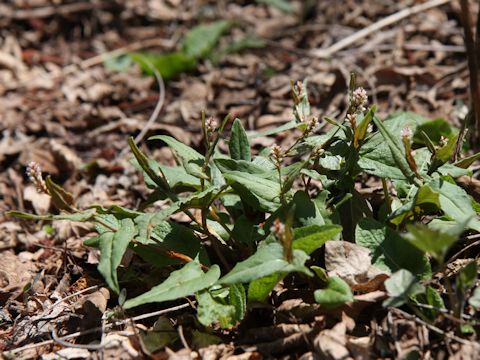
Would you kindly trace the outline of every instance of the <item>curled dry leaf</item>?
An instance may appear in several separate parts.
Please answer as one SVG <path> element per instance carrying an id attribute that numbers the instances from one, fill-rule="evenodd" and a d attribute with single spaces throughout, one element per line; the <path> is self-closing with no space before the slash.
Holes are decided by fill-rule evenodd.
<path id="1" fill-rule="evenodd" d="M 341 278 L 350 285 L 354 291 L 369 292 L 377 290 L 381 288 L 384 281 L 390 276 L 372 265 L 370 252 L 367 248 L 345 241 L 327 241 L 325 248 L 325 264 L 329 276 L 337 276 Z"/>

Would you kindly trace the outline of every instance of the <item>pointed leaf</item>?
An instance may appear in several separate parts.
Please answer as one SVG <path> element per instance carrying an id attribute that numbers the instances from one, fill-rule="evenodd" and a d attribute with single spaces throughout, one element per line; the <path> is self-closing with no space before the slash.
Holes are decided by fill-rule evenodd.
<path id="1" fill-rule="evenodd" d="M 207 273 L 203 272 L 200 264 L 196 260 L 188 263 L 182 268 L 171 273 L 169 277 L 162 283 L 154 287 L 147 292 L 137 297 L 130 299 L 125 302 L 124 307 L 126 309 L 148 303 L 168 301 L 191 295 L 198 291 L 208 288 L 216 282 L 220 276 L 220 269 L 218 265 L 214 265 L 209 269 Z"/>
<path id="2" fill-rule="evenodd" d="M 160 140 L 166 143 L 171 149 L 174 153 L 177 158 L 180 159 L 182 165 L 187 173 L 198 178 L 208 179 L 208 176 L 204 173 L 202 168 L 204 164 L 205 160 L 204 156 L 203 156 L 196 151 L 190 147 L 180 142 L 174 138 L 170 136 L 164 135 L 158 135 L 149 138 L 149 140 Z"/>
<path id="3" fill-rule="evenodd" d="M 302 250 L 309 255 L 316 250 L 325 244 L 329 240 L 333 240 L 335 236 L 339 234 L 342 230 L 342 227 L 337 225 L 325 225 L 321 226 L 315 225 L 298 228 L 294 228 L 294 234 L 293 249 L 297 249 Z"/>
<path id="4" fill-rule="evenodd" d="M 115 232 L 106 232 L 100 235 L 99 242 L 101 255 L 98 267 L 99 272 L 102 274 L 110 288 L 118 294 L 120 291 L 117 276 L 117 268 L 120 264 L 123 256 L 130 242 L 133 238 L 136 232 L 132 219 L 123 219 L 120 223 L 120 228 Z"/>
<path id="5" fill-rule="evenodd" d="M 247 135 L 240 119 L 236 118 L 233 123 L 232 127 L 231 136 L 229 144 L 229 149 L 231 158 L 237 160 L 251 161 L 250 146 L 249 141 Z"/>
<path id="6" fill-rule="evenodd" d="M 294 258 L 292 263 L 288 263 L 284 258 L 284 254 L 282 245 L 278 243 L 270 243 L 260 245 L 256 253 L 247 259 L 239 263 L 227 274 L 218 281 L 219 284 L 224 284 L 247 283 L 252 281 L 272 274 L 280 271 L 286 273 L 295 271 L 302 272 L 311 275 L 310 271 L 304 266 L 305 261 L 309 258 L 303 251 L 297 250 L 294 251 Z"/>
<path id="7" fill-rule="evenodd" d="M 9 216 L 22 219 L 31 220 L 55 221 L 56 220 L 65 220 L 83 222 L 90 221 L 96 213 L 96 209 L 87 209 L 87 210 L 70 214 L 48 215 L 38 215 L 32 214 L 16 211 L 10 211 L 6 213 Z"/>

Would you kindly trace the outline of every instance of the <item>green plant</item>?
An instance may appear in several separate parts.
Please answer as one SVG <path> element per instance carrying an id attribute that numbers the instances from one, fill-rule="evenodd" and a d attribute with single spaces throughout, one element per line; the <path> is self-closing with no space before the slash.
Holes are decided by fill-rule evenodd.
<path id="1" fill-rule="evenodd" d="M 428 120 L 411 113 L 395 113 L 382 122 L 375 114 L 375 105 L 366 110 L 366 91 L 357 87 L 352 76 L 347 114 L 344 120 L 324 119 L 333 126 L 326 134 L 315 135 L 319 120 L 311 114 L 306 82 L 292 83 L 293 111 L 295 119 L 268 134 L 296 129 L 298 135 L 293 144 L 286 148 L 274 145 L 255 154 L 251 152 L 248 135 L 239 119 L 234 119 L 228 140 L 229 154 L 221 153 L 217 147 L 230 120 L 229 115 L 219 124 L 202 116 L 205 155 L 169 136 L 159 135 L 149 139 L 169 145 L 178 163 L 176 167 L 166 166 L 147 157 L 130 138 L 129 143 L 137 166 L 151 191 L 149 198 L 136 210 L 115 206 L 108 208 L 97 206 L 78 210 L 71 195 L 48 177 L 43 182 L 40 169 L 34 165 L 29 167 L 28 174 L 39 190 L 50 195 L 60 214 L 41 216 L 12 211 L 10 215 L 25 219 L 44 220 L 66 219 L 94 223 L 99 235 L 86 241 L 86 245 L 99 248 L 101 254 L 98 269 L 112 290 L 118 294 L 123 286 L 121 260 L 128 247 L 155 267 L 169 269 L 171 274 L 148 291 L 126 300 L 122 307 L 129 309 L 146 303 L 161 302 L 195 295 L 198 303 L 198 320 L 205 326 L 217 323 L 223 328 L 233 327 L 243 318 L 250 302 L 266 300 L 274 287 L 290 273 L 312 278 L 310 282 L 315 300 L 324 307 L 337 307 L 354 300 L 352 290 L 344 280 L 327 274 L 311 256 L 329 240 L 340 239 L 355 242 L 371 251 L 373 266 L 393 275 L 385 284 L 390 297 L 385 306 L 398 306 L 408 303 L 427 304 L 439 308 L 443 306 L 443 299 L 435 290 L 417 283 L 432 276 L 428 252 L 441 266 L 449 248 L 465 230 L 480 230 L 472 198 L 453 179 L 471 172 L 467 169 L 479 155 L 450 163 L 458 135 L 443 119 Z M 457 295 L 450 289 L 450 305 L 456 306 L 455 315 L 461 316 L 465 302 L 464 292 L 474 287 L 472 264 L 457 280 Z M 375 203 L 357 190 L 355 183 L 366 174 L 380 178 L 384 195 L 381 203 Z M 185 224 L 174 223 L 168 217 L 182 211 L 191 220 Z M 168 200 L 170 205 L 161 211 L 149 211 L 150 206 L 159 199 Z M 470 303 L 478 304 L 478 290 Z M 142 281 L 142 274 L 137 274 L 136 282 Z"/>

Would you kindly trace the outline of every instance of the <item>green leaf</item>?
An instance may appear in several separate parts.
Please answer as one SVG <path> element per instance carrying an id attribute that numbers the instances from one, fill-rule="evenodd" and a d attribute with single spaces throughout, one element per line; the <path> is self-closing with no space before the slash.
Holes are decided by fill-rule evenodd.
<path id="1" fill-rule="evenodd" d="M 439 160 L 443 163 L 447 162 L 452 156 L 455 149 L 458 137 L 458 135 L 449 138 L 447 144 L 437 150 L 435 154 L 435 158 Z"/>
<path id="2" fill-rule="evenodd" d="M 415 276 L 407 270 L 401 269 L 393 274 L 390 278 L 386 280 L 384 284 L 388 294 L 389 298 L 384 301 L 383 304 L 384 307 L 398 307 L 408 302 L 411 297 L 419 294 L 424 292 L 425 290 L 424 286 L 418 284 Z"/>
<path id="3" fill-rule="evenodd" d="M 458 186 L 442 179 L 435 179 L 428 183 L 428 184 L 432 189 L 440 194 L 439 197 L 440 207 L 443 212 L 452 219 L 460 223 L 467 222 L 469 228 L 480 232 L 480 221 L 476 219 L 476 214 L 471 203 L 471 197 L 467 194 L 465 190 Z"/>
<path id="4" fill-rule="evenodd" d="M 128 139 L 128 143 L 139 165 L 148 176 L 148 180 L 159 186 L 162 190 L 167 191 L 169 186 L 164 178 L 160 175 L 159 166 L 157 162 L 149 158 L 144 154 L 140 150 L 137 146 L 132 136 Z M 147 176 L 145 180 L 147 183 Z"/>
<path id="5" fill-rule="evenodd" d="M 414 173 L 410 168 L 406 158 L 404 150 L 402 146 L 400 133 L 395 134 L 389 131 L 379 119 L 374 116 L 373 119 L 374 124 L 376 125 L 386 142 L 389 148 L 394 159 L 396 164 L 402 173 L 407 179 L 411 179 L 414 177 Z"/>
<path id="6" fill-rule="evenodd" d="M 159 242 L 164 249 L 175 251 L 186 255 L 192 258 L 199 257 L 199 261 L 204 264 L 209 264 L 209 260 L 204 248 L 192 229 L 172 221 L 163 221 L 157 222 L 154 216 L 152 219 L 147 216 L 151 214 L 145 214 L 145 217 L 134 219 L 140 232 L 136 239 L 149 247 L 142 246 L 138 244 L 134 245 L 132 249 L 147 261 L 157 266 L 162 267 L 168 265 L 181 264 L 180 260 L 169 257 L 162 252 L 158 252 L 152 251 L 152 247 L 158 246 Z M 153 235 L 156 239 L 154 240 L 149 237 Z"/>
<path id="7" fill-rule="evenodd" d="M 342 231 L 342 227 L 337 225 L 325 225 L 321 226 L 315 225 L 308 226 L 294 229 L 294 240 L 292 245 L 294 249 L 302 250 L 309 255 L 316 250 L 325 244 L 328 240 L 332 240 L 336 236 Z"/>
<path id="8" fill-rule="evenodd" d="M 132 219 L 124 219 L 120 221 L 120 226 L 116 232 L 106 232 L 100 235 L 99 239 L 100 253 L 101 251 L 100 260 L 98 266 L 98 271 L 102 274 L 110 288 L 118 294 L 120 290 L 117 277 L 117 268 L 120 264 L 123 256 L 130 242 L 135 235 L 136 231 Z"/>
<path id="9" fill-rule="evenodd" d="M 84 222 L 92 220 L 92 218 L 96 213 L 96 209 L 86 209 L 88 210 L 77 212 L 72 214 L 46 215 L 38 215 L 32 214 L 16 211 L 10 211 L 6 212 L 6 215 L 21 219 L 32 220 L 52 221 L 59 220 L 67 220 L 71 221 Z"/>
<path id="10" fill-rule="evenodd" d="M 204 179 L 208 179 L 208 176 L 204 173 L 202 168 L 204 164 L 205 160 L 204 156 L 203 156 L 196 151 L 190 147 L 182 143 L 170 136 L 164 135 L 157 135 L 149 138 L 149 140 L 160 140 L 166 143 L 172 150 L 177 158 L 180 159 L 182 165 L 187 173 L 198 178 Z"/>
<path id="11" fill-rule="evenodd" d="M 238 160 L 222 158 L 216 159 L 214 161 L 215 164 L 222 173 L 223 174 L 227 174 L 233 172 L 246 173 L 257 176 L 267 179 L 271 180 L 275 180 L 279 177 L 276 169 L 273 170 L 263 165 L 256 164 L 256 162 L 259 157 L 256 157 L 254 161 L 255 162 L 251 162 L 243 160 Z"/>
<path id="12" fill-rule="evenodd" d="M 441 210 L 441 206 L 439 198 L 439 193 L 435 191 L 428 185 L 424 185 L 419 187 L 415 195 L 415 198 L 411 201 L 398 208 L 390 214 L 389 218 L 392 223 L 396 225 L 400 225 L 407 219 L 415 215 L 421 216 L 427 214 L 434 214 Z"/>
<path id="13" fill-rule="evenodd" d="M 401 237 L 399 233 L 379 222 L 371 218 L 364 218 L 358 222 L 355 232 L 355 240 L 357 244 L 368 248 L 371 252 L 372 260 L 372 264 L 378 268 L 393 273 L 403 268 L 408 270 L 418 277 L 423 279 L 427 279 L 431 277 L 431 269 L 430 264 L 424 253 Z"/>
<path id="14" fill-rule="evenodd" d="M 248 300 L 256 302 L 265 302 L 268 297 L 270 293 L 278 282 L 281 281 L 286 274 L 285 273 L 277 272 L 261 278 L 254 280 L 249 284 L 248 291 Z"/>
<path id="15" fill-rule="evenodd" d="M 224 173 L 225 180 L 245 202 L 254 208 L 268 212 L 273 212 L 277 210 L 280 205 L 280 186 L 277 182 L 260 177 L 252 174 L 235 171 L 228 173 Z"/>
<path id="16" fill-rule="evenodd" d="M 476 282 L 477 278 L 477 265 L 476 261 L 471 261 L 466 265 L 462 268 L 457 276 L 456 283 L 457 292 L 463 294 L 474 286 Z"/>
<path id="17" fill-rule="evenodd" d="M 200 58 L 208 56 L 218 42 L 223 33 L 225 33 L 231 26 L 231 22 L 224 20 L 220 20 L 207 24 L 199 25 L 191 29 L 186 35 L 182 43 L 182 51 L 188 56 L 194 58 Z"/>
<path id="18" fill-rule="evenodd" d="M 257 3 L 269 5 L 277 8 L 287 13 L 293 12 L 293 8 L 291 4 L 288 0 L 256 0 Z"/>
<path id="19" fill-rule="evenodd" d="M 235 160 L 240 160 L 251 161 L 250 144 L 247 136 L 240 119 L 236 118 L 233 123 L 232 127 L 231 136 L 229 144 L 229 149 L 231 158 Z"/>
<path id="20" fill-rule="evenodd" d="M 218 281 L 219 284 L 224 284 L 247 283 L 253 281 L 280 271 L 287 273 L 296 271 L 305 273 L 311 275 L 310 271 L 304 266 L 305 261 L 309 258 L 303 251 L 297 250 L 293 252 L 294 257 L 292 263 L 287 262 L 284 258 L 284 254 L 282 245 L 278 243 L 262 243 L 258 248 L 257 252 L 244 261 L 237 263 L 233 269 Z"/>
<path id="21" fill-rule="evenodd" d="M 353 294 L 349 286 L 345 281 L 340 278 L 335 276 L 330 276 L 327 281 L 327 285 L 325 289 L 319 289 L 314 292 L 314 297 L 316 302 L 325 307 L 330 308 L 338 307 L 346 303 L 354 300 Z"/>
<path id="22" fill-rule="evenodd" d="M 368 126 L 371 122 L 373 118 L 376 108 L 375 106 L 372 106 L 369 110 L 367 114 L 360 120 L 359 123 L 354 133 L 354 145 L 355 149 L 358 149 L 363 141 L 365 137 L 367 132 Z"/>
<path id="23" fill-rule="evenodd" d="M 314 201 L 303 191 L 298 190 L 295 194 L 292 201 L 292 206 L 295 206 L 295 210 L 294 219 L 295 221 L 294 226 L 303 226 L 318 225 L 320 226 L 326 224 L 322 216 L 320 211 Z"/>
<path id="24" fill-rule="evenodd" d="M 455 166 L 466 169 L 476 161 L 480 159 L 480 152 L 477 153 L 470 156 L 460 160 L 454 163 Z"/>
<path id="25" fill-rule="evenodd" d="M 200 264 L 196 260 L 188 263 L 182 268 L 171 273 L 169 277 L 162 283 L 154 287 L 146 293 L 126 301 L 124 305 L 125 310 L 133 307 L 148 303 L 168 301 L 191 295 L 197 292 L 210 287 L 217 281 L 220 276 L 220 269 L 218 265 L 214 265 L 209 269 L 207 273 L 203 272 Z"/>
<path id="26" fill-rule="evenodd" d="M 407 227 L 408 233 L 403 236 L 403 237 L 423 252 L 428 252 L 440 262 L 443 262 L 445 256 L 449 248 L 454 244 L 465 227 L 465 223 L 460 223 L 455 227 L 451 228 L 449 232 L 432 229 L 423 224 L 414 224 L 416 225 L 408 224 Z"/>
<path id="27" fill-rule="evenodd" d="M 393 179 L 404 180 L 413 175 L 409 167 L 403 171 L 398 165 L 397 161 L 400 161 L 404 167 L 408 165 L 405 158 L 404 150 L 400 134 L 401 129 L 408 127 L 415 131 L 416 127 L 428 121 L 421 116 L 411 113 L 395 113 L 385 119 L 382 124 L 375 116 L 373 119 L 375 124 L 380 123 L 382 132 L 377 132 L 362 145 L 360 149 L 360 158 L 357 163 L 363 170 L 371 174 L 381 177 Z M 418 149 L 415 155 L 415 159 L 419 165 L 423 162 L 418 159 L 418 150 L 426 150 L 426 155 L 430 156 L 428 149 Z M 389 143 L 385 140 L 384 133 L 390 139 Z M 391 149 L 392 145 L 395 150 L 395 156 Z M 406 178 L 405 173 L 409 174 Z M 397 151 L 400 150 L 401 154 Z"/>
<path id="28" fill-rule="evenodd" d="M 198 302 L 197 314 L 197 318 L 202 325 L 209 326 L 214 323 L 218 322 L 223 329 L 232 327 L 236 324 L 235 313 L 235 306 L 228 304 L 223 304 L 215 299 L 209 291 L 205 290 L 197 293 L 196 297 Z"/>
<path id="29" fill-rule="evenodd" d="M 196 59 L 182 52 L 173 52 L 171 53 L 162 54 L 152 53 L 132 53 L 129 55 L 131 59 L 139 65 L 144 73 L 150 75 L 155 75 L 152 67 L 157 70 L 165 81 L 168 81 L 180 73 L 193 70 L 197 65 Z"/>

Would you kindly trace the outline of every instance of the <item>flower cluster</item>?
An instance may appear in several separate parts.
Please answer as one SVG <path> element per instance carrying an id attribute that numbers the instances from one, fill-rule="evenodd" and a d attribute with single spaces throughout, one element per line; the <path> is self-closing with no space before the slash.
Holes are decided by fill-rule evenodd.
<path id="1" fill-rule="evenodd" d="M 273 144 L 271 147 L 271 154 L 277 166 L 278 166 L 282 163 L 284 156 L 282 150 L 280 146 L 276 144 Z"/>
<path id="2" fill-rule="evenodd" d="M 319 123 L 318 118 L 316 117 L 312 117 L 309 121 L 307 127 L 304 132 L 303 136 L 306 137 L 312 134 L 314 130 L 315 130 Z"/>
<path id="3" fill-rule="evenodd" d="M 358 87 L 360 88 L 355 89 L 352 94 L 351 103 L 352 113 L 358 112 L 362 112 L 366 110 L 365 106 L 368 100 L 368 96 L 366 90 L 362 87 Z"/>
<path id="4" fill-rule="evenodd" d="M 29 178 L 30 181 L 34 184 L 36 188 L 39 193 L 49 194 L 49 192 L 45 182 L 43 179 L 42 175 L 42 171 L 40 165 L 37 163 L 32 161 L 28 164 L 26 169 L 26 173 Z"/>

